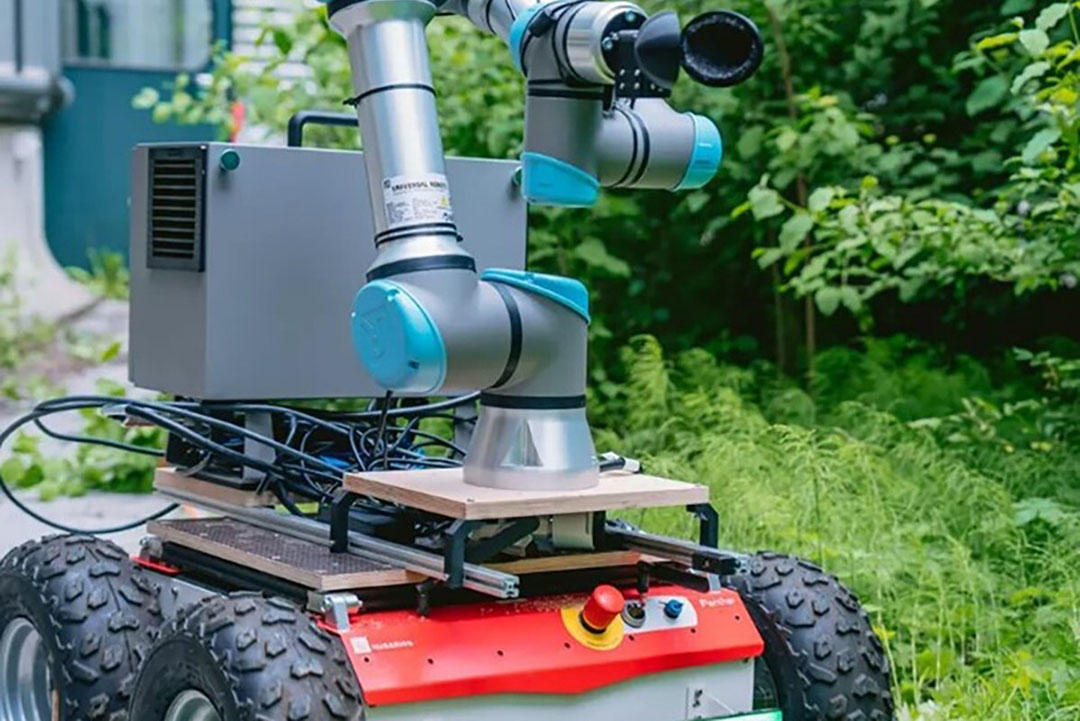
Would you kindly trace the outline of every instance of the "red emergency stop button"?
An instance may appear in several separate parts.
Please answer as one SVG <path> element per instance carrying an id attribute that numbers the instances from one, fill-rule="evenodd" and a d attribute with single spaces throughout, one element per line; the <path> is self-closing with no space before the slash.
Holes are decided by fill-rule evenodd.
<path id="1" fill-rule="evenodd" d="M 600 585 L 592 592 L 581 613 L 581 620 L 586 629 L 595 633 L 603 633 L 623 611 L 625 600 L 621 592 L 613 586 L 607 585 Z"/>

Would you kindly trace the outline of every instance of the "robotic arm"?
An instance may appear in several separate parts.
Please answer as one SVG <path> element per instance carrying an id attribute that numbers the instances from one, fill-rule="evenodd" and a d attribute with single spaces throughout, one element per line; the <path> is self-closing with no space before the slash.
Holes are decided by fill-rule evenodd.
<path id="1" fill-rule="evenodd" d="M 475 485 L 535 490 L 587 488 L 598 483 L 598 466 L 585 413 L 588 293 L 579 281 L 527 272 L 490 269 L 478 277 L 474 260 L 459 242 L 445 170 L 424 28 L 438 10 L 460 14 L 506 40 L 513 60 L 527 77 L 525 152 L 522 158 L 524 196 L 533 204 L 591 206 L 601 187 L 688 189 L 702 186 L 716 174 L 721 158 L 721 138 L 715 125 L 703 116 L 675 112 L 666 101 L 681 69 L 708 86 L 730 86 L 751 76 L 762 60 L 762 40 L 752 22 L 734 13 L 706 13 L 681 28 L 673 12 L 650 17 L 632 3 L 588 0 L 449 0 L 439 8 L 428 0 L 330 0 L 330 22 L 347 39 L 376 227 L 377 256 L 353 305 L 352 325 L 355 348 L 372 376 L 390 390 L 420 394 L 449 393 L 482 389 L 481 410 L 465 464 L 465 482 Z"/>

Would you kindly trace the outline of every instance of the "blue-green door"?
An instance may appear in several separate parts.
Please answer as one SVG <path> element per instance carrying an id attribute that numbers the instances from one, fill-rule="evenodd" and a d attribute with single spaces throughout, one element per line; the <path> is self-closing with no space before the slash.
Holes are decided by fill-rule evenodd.
<path id="1" fill-rule="evenodd" d="M 139 142 L 213 139 L 215 130 L 208 126 L 155 125 L 147 111 L 133 109 L 131 99 L 145 86 L 159 87 L 182 70 L 197 71 L 206 65 L 215 41 L 230 41 L 231 30 L 231 0 L 63 0 L 61 42 L 64 58 L 63 75 L 74 85 L 75 102 L 49 117 L 44 126 L 44 153 L 46 237 L 60 264 L 86 266 L 90 248 L 128 253 L 128 201 L 131 183 L 132 147 Z"/>

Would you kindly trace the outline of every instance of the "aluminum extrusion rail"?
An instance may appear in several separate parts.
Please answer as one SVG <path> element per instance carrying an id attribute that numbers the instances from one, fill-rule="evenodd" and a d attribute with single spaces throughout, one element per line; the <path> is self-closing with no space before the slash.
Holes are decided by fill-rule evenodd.
<path id="1" fill-rule="evenodd" d="M 617 521 L 608 523 L 604 531 L 605 535 L 625 548 L 659 556 L 681 564 L 698 571 L 724 576 L 745 572 L 748 568 L 749 557 L 745 555 L 645 532 Z"/>
<path id="2" fill-rule="evenodd" d="M 330 547 L 329 527 L 324 523 L 291 515 L 281 514 L 269 509 L 247 508 L 209 499 L 199 495 L 175 489 L 158 489 L 159 493 L 183 502 L 217 512 L 252 525 Z M 442 556 L 350 531 L 349 536 L 349 553 L 375 561 L 394 564 L 427 577 L 441 581 L 447 580 Z M 501 599 L 517 598 L 519 594 L 519 577 L 473 564 L 465 564 L 463 587 Z"/>

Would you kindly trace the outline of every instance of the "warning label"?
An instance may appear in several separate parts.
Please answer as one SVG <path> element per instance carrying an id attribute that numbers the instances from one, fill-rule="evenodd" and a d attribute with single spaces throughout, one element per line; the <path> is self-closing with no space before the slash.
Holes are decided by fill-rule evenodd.
<path id="1" fill-rule="evenodd" d="M 449 185 L 446 177 L 438 173 L 419 176 L 399 176 L 387 178 L 383 181 L 383 190 L 386 213 L 389 229 L 424 223 L 445 223 L 454 222 L 450 199 Z"/>

